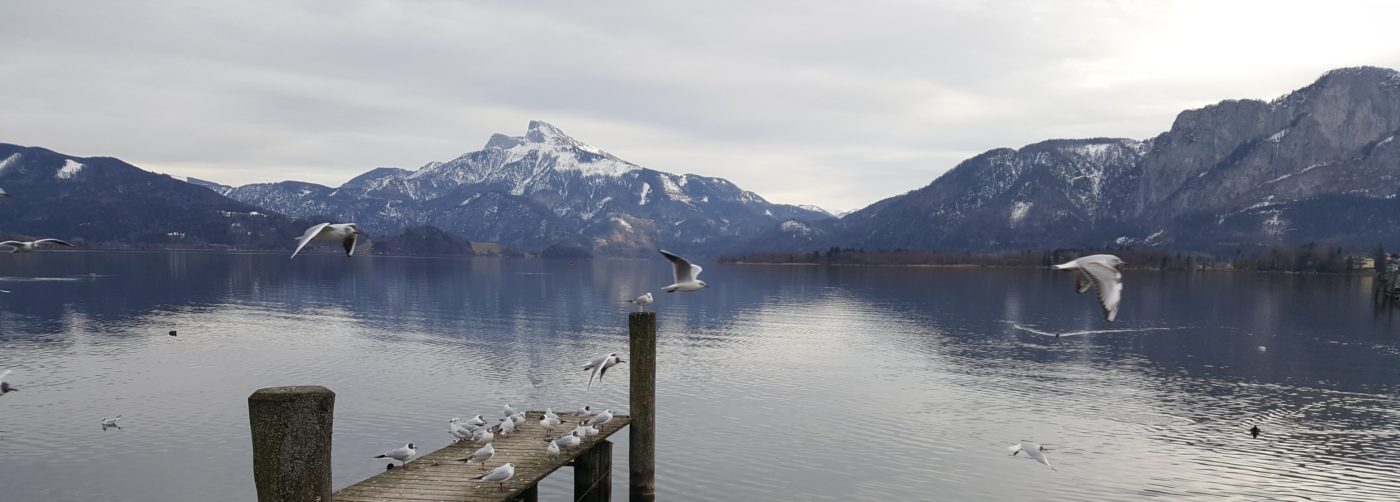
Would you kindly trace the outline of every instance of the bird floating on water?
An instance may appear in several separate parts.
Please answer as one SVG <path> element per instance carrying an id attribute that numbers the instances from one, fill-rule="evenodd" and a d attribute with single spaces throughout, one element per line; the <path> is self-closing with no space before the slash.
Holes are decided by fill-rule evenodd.
<path id="1" fill-rule="evenodd" d="M 668 293 L 679 291 L 684 292 L 698 291 L 709 286 L 703 281 L 698 280 L 698 275 L 704 270 L 699 266 L 693 264 L 684 258 L 665 250 L 658 251 L 672 263 L 674 268 L 673 273 L 674 283 L 662 289 Z"/>
<path id="2" fill-rule="evenodd" d="M 416 446 L 412 443 L 407 443 L 405 446 L 388 451 L 373 458 L 387 458 L 398 461 L 403 465 L 405 465 L 407 460 L 411 459 L 416 452 Z"/>
<path id="3" fill-rule="evenodd" d="M 600 383 L 607 369 L 621 363 L 627 363 L 616 353 L 611 353 L 596 358 L 582 368 L 585 370 L 592 370 L 587 388 L 591 389 L 592 384 L 596 378 Z"/>
<path id="4" fill-rule="evenodd" d="M 1122 275 L 1118 268 L 1127 264 L 1116 256 L 1105 254 L 1098 254 L 1079 258 L 1053 267 L 1059 270 L 1075 270 L 1079 272 L 1076 283 L 1076 292 L 1082 294 L 1092 287 L 1097 289 L 1106 320 L 1111 322 L 1115 320 L 1118 311 L 1122 290 Z"/>
<path id="5" fill-rule="evenodd" d="M 1251 434 L 1253 438 L 1257 438 L 1261 433 L 1261 429 L 1256 426 L 1258 425 L 1253 425 L 1249 431 Z"/>
<path id="6" fill-rule="evenodd" d="M 645 312 L 646 306 L 652 304 L 654 300 L 652 293 L 648 292 L 646 293 L 628 301 L 628 302 L 639 306 L 641 312 Z"/>
<path id="7" fill-rule="evenodd" d="M 123 417 L 121 415 L 117 415 L 113 418 L 106 418 L 104 417 L 101 421 L 101 425 L 104 431 L 109 428 L 115 428 L 119 430 L 122 428 L 118 425 L 118 421 Z"/>
<path id="8" fill-rule="evenodd" d="M 10 385 L 5 379 L 13 370 L 5 370 L 0 372 L 0 396 L 3 396 L 4 394 L 18 390 L 17 388 Z"/>
<path id="9" fill-rule="evenodd" d="M 51 244 L 72 247 L 74 245 L 58 239 L 48 238 L 32 241 L 8 241 L 0 242 L 0 247 L 10 247 L 10 253 L 32 252 L 44 245 Z"/>
<path id="10" fill-rule="evenodd" d="M 314 240 L 337 240 L 341 241 L 347 256 L 353 256 L 360 233 L 355 223 L 346 223 L 340 224 L 322 223 L 308 229 L 299 239 L 299 243 L 291 258 L 295 257 L 307 244 Z"/>

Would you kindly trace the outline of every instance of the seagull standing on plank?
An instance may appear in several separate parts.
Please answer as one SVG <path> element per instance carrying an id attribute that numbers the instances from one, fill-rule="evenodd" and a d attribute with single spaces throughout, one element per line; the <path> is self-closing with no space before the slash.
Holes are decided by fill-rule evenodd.
<path id="1" fill-rule="evenodd" d="M 489 473 L 473 478 L 473 479 L 491 482 L 498 482 L 498 491 L 504 491 L 504 482 L 512 478 L 514 474 L 514 468 L 512 464 L 507 463 L 494 469 Z"/>
<path id="2" fill-rule="evenodd" d="M 1119 306 L 1123 287 L 1122 280 L 1122 275 L 1118 268 L 1127 264 L 1116 256 L 1104 254 L 1083 257 L 1069 262 L 1052 266 L 1058 270 L 1077 270 L 1079 273 L 1076 284 L 1076 292 L 1082 294 L 1092 287 L 1097 289 L 1106 320 L 1111 322 L 1115 320 Z"/>
<path id="3" fill-rule="evenodd" d="M 11 253 L 30 252 L 34 251 L 42 245 L 51 244 L 69 247 L 74 247 L 69 243 L 58 239 L 47 238 L 34 241 L 8 241 L 0 242 L 0 246 L 9 247 Z"/>
<path id="4" fill-rule="evenodd" d="M 666 250 L 658 251 L 672 263 L 674 268 L 673 273 L 674 283 L 662 289 L 668 293 L 679 291 L 684 292 L 698 291 L 709 286 L 703 281 L 698 280 L 698 276 L 703 269 L 687 260 Z"/>
<path id="5" fill-rule="evenodd" d="M 416 451 L 415 445 L 412 443 L 405 444 L 405 446 L 388 451 L 373 458 L 387 458 L 401 462 L 401 466 L 406 465 L 406 461 L 412 458 Z"/>
<path id="6" fill-rule="evenodd" d="M 308 244 L 314 240 L 340 240 L 348 256 L 353 256 L 360 233 L 355 223 L 334 224 L 328 223 L 322 223 L 308 229 L 299 239 L 299 244 L 291 257 L 293 258 Z"/>

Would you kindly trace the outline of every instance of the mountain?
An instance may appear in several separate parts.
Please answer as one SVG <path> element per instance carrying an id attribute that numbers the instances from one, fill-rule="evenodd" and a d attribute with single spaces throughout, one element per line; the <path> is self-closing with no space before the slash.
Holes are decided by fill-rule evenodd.
<path id="1" fill-rule="evenodd" d="M 335 188 L 296 181 L 228 187 L 210 187 L 236 200 L 293 216 L 326 215 L 338 220 L 355 222 L 371 234 L 395 234 L 408 227 L 433 226 L 474 241 L 496 242 L 513 247 L 538 250 L 557 245 L 572 248 L 581 247 L 595 254 L 629 255 L 667 245 L 700 252 L 724 250 L 790 220 L 824 220 L 834 218 L 824 211 L 768 202 L 755 193 L 743 190 L 726 179 L 687 174 L 679 175 L 638 166 L 571 137 L 546 122 L 531 121 L 524 136 L 492 135 L 483 148 L 444 162 L 431 162 L 415 170 L 381 167 L 362 174 Z"/>
<path id="2" fill-rule="evenodd" d="M 75 157 L 39 148 L 0 143 L 0 185 L 12 196 L 0 201 L 0 231 L 7 235 L 49 237 L 99 243 L 203 245 L 235 246 L 244 248 L 284 247 L 305 228 L 279 214 L 270 213 L 165 175 L 148 172 L 114 158 L 104 157 Z"/>
<path id="3" fill-rule="evenodd" d="M 407 228 L 402 234 L 391 237 L 383 237 L 372 240 L 371 251 L 376 254 L 409 255 L 425 255 L 470 256 L 474 255 L 471 243 L 431 226 Z"/>
<path id="4" fill-rule="evenodd" d="M 804 239 L 801 231 L 769 232 L 746 244 L 749 249 L 812 250 L 834 245 L 843 247 L 984 250 L 1145 244 L 1208 251 L 1319 241 L 1359 246 L 1400 246 L 1400 142 L 1400 71 L 1364 66 L 1330 71 L 1312 84 L 1272 101 L 1231 100 L 1179 114 L 1169 131 L 1144 141 L 1111 138 L 1050 140 L 1015 149 L 994 149 L 962 162 L 925 187 L 881 201 L 841 218 L 822 238 Z"/>

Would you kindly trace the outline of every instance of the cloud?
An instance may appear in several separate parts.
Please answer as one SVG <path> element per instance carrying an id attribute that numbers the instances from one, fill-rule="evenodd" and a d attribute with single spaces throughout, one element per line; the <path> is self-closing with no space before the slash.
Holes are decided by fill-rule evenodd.
<path id="1" fill-rule="evenodd" d="M 990 148 L 1021 145 L 1055 137 L 1148 137 L 1168 128 L 1177 112 L 1228 98 L 1271 98 L 1308 83 L 1329 68 L 1365 64 L 1400 67 L 1400 50 L 1387 38 L 1400 7 L 1383 2 L 1296 3 L 1262 2 L 965 1 L 825 3 L 790 1 L 635 2 L 253 1 L 232 3 L 64 1 L 4 3 L 0 46 L 0 94 L 4 99 L 0 141 L 43 146 L 78 155 L 113 155 L 150 169 L 237 183 L 293 178 L 335 185 L 376 165 L 414 167 L 479 148 L 492 133 L 519 134 L 529 119 L 544 119 L 585 141 L 650 168 L 725 177 L 774 201 L 852 209 L 926 184 L 960 160 Z"/>

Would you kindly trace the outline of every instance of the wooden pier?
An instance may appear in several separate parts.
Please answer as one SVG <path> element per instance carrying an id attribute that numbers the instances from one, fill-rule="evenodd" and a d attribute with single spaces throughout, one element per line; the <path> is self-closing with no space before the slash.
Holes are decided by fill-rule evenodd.
<path id="1" fill-rule="evenodd" d="M 538 482 L 564 465 L 574 466 L 574 501 L 611 501 L 612 443 L 606 439 L 629 425 L 629 502 L 652 502 L 655 497 L 655 359 L 656 315 L 652 312 L 634 312 L 629 315 L 630 416 L 615 413 L 610 421 L 598 427 L 599 434 L 584 439 L 580 445 L 551 458 L 546 452 L 548 441 L 573 431 L 583 417 L 567 413 L 560 414 L 563 424 L 548 432 L 538 423 L 544 412 L 527 411 L 527 420 L 508 437 L 499 437 L 493 442 L 496 452 L 484 466 L 459 462 L 481 446 L 464 440 L 410 460 L 406 465 L 382 473 L 333 493 L 331 489 L 331 442 L 335 394 L 322 386 L 306 386 L 260 389 L 248 398 L 253 448 L 253 471 L 259 502 L 330 502 L 411 501 L 422 502 L 535 501 L 538 497 Z M 502 484 L 472 479 L 509 462 L 515 467 L 514 477 Z"/>
<path id="2" fill-rule="evenodd" d="M 483 468 L 478 464 L 465 464 L 459 461 L 481 446 L 465 440 L 419 457 L 407 463 L 404 467 L 393 469 L 336 492 L 332 500 L 348 502 L 416 501 L 429 502 L 466 502 L 516 500 L 534 501 L 538 482 L 561 467 L 573 464 L 576 480 L 573 500 L 579 501 L 607 501 L 611 499 L 610 478 L 611 469 L 612 443 L 606 439 L 629 424 L 630 417 L 617 415 L 609 422 L 598 427 L 599 434 L 584 440 L 579 446 L 551 458 L 546 453 L 546 432 L 538 422 L 543 415 L 542 411 L 527 412 L 527 421 L 507 438 L 498 438 L 493 442 L 496 452 Z M 500 491 L 497 483 L 471 479 L 505 463 L 513 464 L 516 474 L 505 483 L 505 491 Z M 559 415 L 564 423 L 547 436 L 552 439 L 573 430 L 582 417 Z"/>

